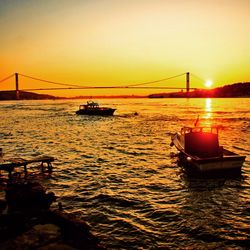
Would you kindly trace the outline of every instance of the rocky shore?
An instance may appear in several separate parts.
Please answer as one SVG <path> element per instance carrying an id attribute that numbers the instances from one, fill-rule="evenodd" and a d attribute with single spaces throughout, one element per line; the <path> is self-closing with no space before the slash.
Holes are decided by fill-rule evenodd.
<path id="1" fill-rule="evenodd" d="M 22 182 L 20 183 L 9 183 L 6 188 L 5 193 L 5 200 L 0 200 L 0 249 L 5 250 L 19 249 L 21 250 L 40 249 L 38 250 L 56 249 L 60 250 L 87 249 L 100 250 L 105 248 L 95 236 L 90 232 L 90 228 L 86 223 L 63 211 L 61 203 L 59 204 L 58 209 L 54 210 L 50 209 L 51 204 L 56 201 L 56 195 L 52 192 L 47 193 L 42 185 L 36 182 Z"/>

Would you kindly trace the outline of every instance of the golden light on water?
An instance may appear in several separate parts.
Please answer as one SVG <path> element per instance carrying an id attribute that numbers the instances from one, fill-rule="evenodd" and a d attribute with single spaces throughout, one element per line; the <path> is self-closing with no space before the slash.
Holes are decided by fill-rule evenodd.
<path id="1" fill-rule="evenodd" d="M 212 111 L 212 99 L 210 98 L 206 98 L 205 101 L 204 116 L 203 115 L 204 120 L 203 125 L 207 126 L 211 126 L 213 122 Z"/>
<path id="2" fill-rule="evenodd" d="M 212 110 L 212 105 L 211 107 L 212 99 L 210 98 L 206 98 L 205 101 L 205 111 L 207 112 L 211 112 Z"/>

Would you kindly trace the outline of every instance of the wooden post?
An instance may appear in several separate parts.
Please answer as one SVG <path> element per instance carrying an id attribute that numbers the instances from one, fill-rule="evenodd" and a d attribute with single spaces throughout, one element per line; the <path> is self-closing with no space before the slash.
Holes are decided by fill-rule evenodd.
<path id="1" fill-rule="evenodd" d="M 18 77 L 18 73 L 15 73 L 15 77 L 16 87 L 16 100 L 19 100 L 20 99 L 19 92 L 19 84 Z"/>
<path id="2" fill-rule="evenodd" d="M 47 162 L 48 166 L 48 173 L 50 173 L 51 175 L 52 171 L 52 163 L 49 161 Z"/>
<path id="3" fill-rule="evenodd" d="M 44 162 L 42 160 L 41 164 L 41 168 L 43 174 L 44 172 Z"/>
<path id="4" fill-rule="evenodd" d="M 28 165 L 24 164 L 24 169 L 25 177 L 27 177 L 27 166 Z"/>
<path id="5" fill-rule="evenodd" d="M 186 74 L 186 92 L 189 92 L 190 88 L 190 74 L 188 71 Z"/>

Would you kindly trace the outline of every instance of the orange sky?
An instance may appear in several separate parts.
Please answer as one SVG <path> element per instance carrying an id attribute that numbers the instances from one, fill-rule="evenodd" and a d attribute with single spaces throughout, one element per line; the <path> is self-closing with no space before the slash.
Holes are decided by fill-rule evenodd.
<path id="1" fill-rule="evenodd" d="M 152 0 L 69 0 L 14 0 L 0 2 L 0 20 L 1 40 L 0 53 L 1 57 L 0 68 L 0 79 L 17 72 L 56 82 L 63 82 L 81 85 L 102 86 L 111 86 L 146 82 L 174 76 L 189 71 L 200 78 L 191 77 L 191 87 L 204 88 L 204 83 L 199 78 L 213 80 L 215 87 L 230 83 L 250 81 L 250 0 L 244 0 Z M 107 90 L 43 91 L 42 93 L 65 96 L 104 94 L 140 94 L 162 92 L 166 90 L 149 90 L 109 89 Z M 41 83 L 20 78 L 20 88 L 57 87 L 53 85 Z M 154 86 L 164 86 L 185 87 L 185 75 L 175 79 L 160 83 Z M 0 84 L 0 89 L 14 89 L 14 79 Z"/>

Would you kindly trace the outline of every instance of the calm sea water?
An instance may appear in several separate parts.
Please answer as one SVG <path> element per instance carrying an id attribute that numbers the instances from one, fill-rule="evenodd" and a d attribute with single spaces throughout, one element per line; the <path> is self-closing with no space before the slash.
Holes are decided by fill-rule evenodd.
<path id="1" fill-rule="evenodd" d="M 82 100 L 50 101 L 8 101 L 0 103 L 0 140 L 6 157 L 19 156 L 24 158 L 44 154 L 56 157 L 52 178 L 40 178 L 42 184 L 55 193 L 63 204 L 64 209 L 83 219 L 91 225 L 92 232 L 98 236 L 103 244 L 111 249 L 229 249 L 247 249 L 250 244 L 250 99 L 100 99 L 100 104 L 117 108 L 114 117 L 95 117 L 74 115 Z M 199 114 L 203 124 L 215 124 L 224 126 L 220 134 L 220 141 L 223 146 L 247 157 L 241 175 L 234 178 L 201 179 L 187 176 L 177 164 L 174 155 L 177 151 L 170 147 L 170 134 L 180 130 L 183 125 L 192 125 Z M 138 116 L 133 115 L 138 112 Z"/>

